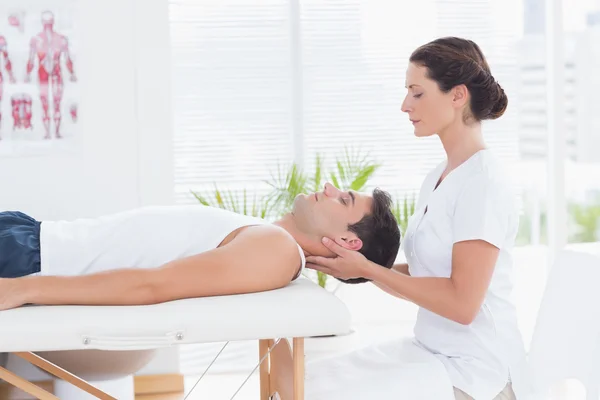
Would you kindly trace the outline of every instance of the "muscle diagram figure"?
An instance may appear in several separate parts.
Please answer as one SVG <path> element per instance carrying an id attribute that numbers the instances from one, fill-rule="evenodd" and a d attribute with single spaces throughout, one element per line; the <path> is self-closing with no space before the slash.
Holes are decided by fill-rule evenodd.
<path id="1" fill-rule="evenodd" d="M 13 131 L 17 129 L 32 129 L 31 121 L 32 115 L 32 100 L 31 96 L 25 93 L 16 93 L 11 98 L 11 106 L 13 121 Z"/>
<path id="2" fill-rule="evenodd" d="M 7 72 L 9 79 L 10 83 L 15 83 L 15 79 L 12 71 L 12 67 L 10 59 L 8 55 L 7 44 L 5 37 L 0 35 L 0 62 L 4 61 L 5 68 Z M 3 95 L 4 78 L 0 67 L 0 106 L 2 101 Z M 0 109 L 0 140 L 2 139 L 1 130 L 2 125 L 1 124 L 2 118 L 1 107 Z"/>
<path id="3" fill-rule="evenodd" d="M 48 139 L 51 137 L 49 108 L 50 104 L 50 89 L 52 92 L 52 96 L 53 118 L 56 138 L 61 138 L 60 130 L 61 114 L 61 102 L 63 93 L 64 85 L 60 62 L 63 54 L 65 58 L 66 66 L 70 74 L 71 81 L 76 82 L 76 76 L 74 72 L 72 59 L 69 53 L 68 40 L 66 36 L 54 31 L 54 17 L 53 13 L 49 11 L 42 12 L 42 20 L 43 30 L 31 39 L 29 59 L 27 65 L 26 83 L 30 81 L 30 75 L 33 69 L 36 56 L 38 60 L 38 75 L 40 90 L 40 96 L 43 114 L 43 121 L 46 133 L 45 138 Z"/>
<path id="4" fill-rule="evenodd" d="M 76 103 L 72 103 L 70 107 L 70 111 L 71 117 L 73 122 L 77 122 L 78 116 L 78 107 Z"/>
<path id="5" fill-rule="evenodd" d="M 13 27 L 17 28 L 20 33 L 24 33 L 24 24 L 25 14 L 24 10 L 19 12 L 14 12 L 8 15 L 8 24 L 12 27 Z"/>

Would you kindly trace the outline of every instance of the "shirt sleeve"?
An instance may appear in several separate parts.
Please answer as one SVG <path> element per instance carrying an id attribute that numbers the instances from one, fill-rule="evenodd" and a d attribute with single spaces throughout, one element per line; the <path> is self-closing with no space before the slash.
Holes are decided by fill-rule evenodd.
<path id="1" fill-rule="evenodd" d="M 453 243 L 469 240 L 484 240 L 499 248 L 504 246 L 511 224 L 513 201 L 507 186 L 490 178 L 483 172 L 468 181 L 460 192 L 456 202 L 452 221 L 453 231 Z"/>

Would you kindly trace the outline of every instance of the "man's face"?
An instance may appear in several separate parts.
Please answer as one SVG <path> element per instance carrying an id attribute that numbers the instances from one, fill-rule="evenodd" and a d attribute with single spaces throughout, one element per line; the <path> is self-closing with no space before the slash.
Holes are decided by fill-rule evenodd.
<path id="1" fill-rule="evenodd" d="M 361 220 L 371 209 L 373 200 L 371 195 L 350 191 L 341 191 L 331 184 L 326 182 L 322 191 L 306 194 L 301 194 L 296 197 L 292 210 L 298 227 L 303 233 L 320 238 L 329 237 L 350 250 L 358 250 L 362 247 L 362 243 L 355 233 L 348 231 L 348 226 Z"/>

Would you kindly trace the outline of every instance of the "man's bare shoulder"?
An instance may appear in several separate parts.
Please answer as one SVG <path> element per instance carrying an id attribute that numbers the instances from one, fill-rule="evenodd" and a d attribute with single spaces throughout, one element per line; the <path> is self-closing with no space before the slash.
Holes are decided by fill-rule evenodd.
<path id="1" fill-rule="evenodd" d="M 260 258 L 266 263 L 276 263 L 283 268 L 289 268 L 296 272 L 301 262 L 300 250 L 297 243 L 292 235 L 284 229 L 276 225 L 270 224 L 250 226 L 242 230 L 231 242 L 233 248 L 237 247 L 244 249 L 244 253 L 253 255 Z"/>
<path id="2" fill-rule="evenodd" d="M 289 253 L 295 253 L 299 254 L 298 246 L 293 236 L 286 230 L 274 224 L 266 224 L 262 225 L 257 225 L 249 226 L 242 230 L 234 239 L 234 241 L 240 241 L 262 248 L 266 248 L 276 250 L 276 246 L 281 248 L 282 251 Z"/>

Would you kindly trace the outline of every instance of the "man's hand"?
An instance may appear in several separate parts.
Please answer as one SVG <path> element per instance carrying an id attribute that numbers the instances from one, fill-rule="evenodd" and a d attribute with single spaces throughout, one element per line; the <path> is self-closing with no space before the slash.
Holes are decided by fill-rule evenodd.
<path id="1" fill-rule="evenodd" d="M 24 294 L 19 288 L 19 278 L 0 278 L 0 310 L 6 310 L 19 307 L 27 303 Z"/>
<path id="2" fill-rule="evenodd" d="M 357 278 L 364 278 L 368 271 L 370 262 L 359 252 L 346 249 L 328 238 L 323 238 L 323 244 L 332 251 L 337 254 L 337 257 L 332 258 L 317 256 L 306 256 L 307 268 L 316 270 L 339 279 L 345 280 Z"/>

